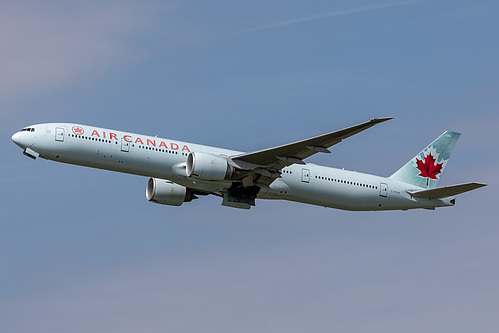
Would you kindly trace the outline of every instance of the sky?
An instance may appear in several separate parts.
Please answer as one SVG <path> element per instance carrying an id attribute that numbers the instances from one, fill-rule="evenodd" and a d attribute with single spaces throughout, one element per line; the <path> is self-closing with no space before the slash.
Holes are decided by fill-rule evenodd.
<path id="1" fill-rule="evenodd" d="M 499 5 L 496 1 L 365 1 L 84 1 L 0 1 L 0 147 L 3 157 L 0 166 L 0 331 L 5 332 L 318 332 L 496 332 L 499 307 L 499 230 L 495 200 L 498 196 L 499 50 L 497 40 Z M 221 198 L 210 196 L 176 207 L 156 205 L 145 200 L 146 178 L 26 158 L 11 140 L 12 134 L 27 125 L 48 122 L 73 122 L 245 151 L 258 150 L 329 132 L 385 115 L 395 118 L 335 145 L 332 154 L 317 154 L 306 161 L 388 177 L 446 129 L 462 133 L 439 186 L 478 181 L 490 186 L 459 196 L 455 207 L 401 212 L 349 212 L 289 202 L 259 200 L 249 212 L 221 206 Z"/>

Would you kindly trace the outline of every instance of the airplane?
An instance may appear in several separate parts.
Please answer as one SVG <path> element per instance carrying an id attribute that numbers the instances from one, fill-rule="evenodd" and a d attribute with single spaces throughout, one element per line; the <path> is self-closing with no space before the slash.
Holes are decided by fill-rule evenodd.
<path id="1" fill-rule="evenodd" d="M 454 206 L 456 195 L 482 187 L 487 184 L 473 182 L 442 187 L 436 187 L 460 134 L 452 131 L 445 132 L 389 177 L 384 177 L 303 162 L 306 158 L 318 153 L 330 153 L 329 148 L 349 137 L 393 118 L 377 118 L 343 129 L 287 144 L 252 152 L 243 152 L 168 139 L 72 123 L 48 123 L 29 126 L 14 134 L 11 139 L 23 150 L 23 154 L 33 159 L 38 157 L 59 162 L 149 177 L 146 187 L 146 199 L 157 204 L 178 206 L 204 195 L 215 195 L 222 198 L 222 205 L 242 209 L 250 209 L 258 199 L 285 200 L 326 207 L 354 211 L 404 210 L 421 208 L 433 210 L 437 207 Z"/>

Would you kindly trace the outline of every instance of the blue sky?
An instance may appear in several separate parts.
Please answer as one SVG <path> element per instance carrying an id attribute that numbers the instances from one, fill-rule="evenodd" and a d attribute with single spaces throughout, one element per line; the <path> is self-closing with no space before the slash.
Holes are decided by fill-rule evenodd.
<path id="1" fill-rule="evenodd" d="M 499 306 L 498 227 L 496 219 L 499 110 L 499 47 L 497 40 L 499 5 L 496 1 L 177 1 L 88 1 L 83 3 L 54 1 L 9 1 L 0 3 L 0 146 L 3 151 L 0 226 L 0 331 L 5 332 L 196 332 L 323 332 L 340 331 L 401 332 L 496 332 Z M 377 116 L 391 116 L 396 118 L 336 145 L 332 154 L 311 157 L 310 162 L 388 176 L 446 129 L 463 133 L 439 185 L 481 180 L 490 186 L 458 197 L 456 207 L 429 211 L 354 213 L 285 202 L 260 201 L 248 212 L 220 206 L 220 198 L 206 197 L 176 208 L 151 204 L 144 197 L 146 178 L 25 158 L 9 137 L 28 124 L 57 121 L 83 123 L 247 151 L 262 149 L 349 126 Z"/>

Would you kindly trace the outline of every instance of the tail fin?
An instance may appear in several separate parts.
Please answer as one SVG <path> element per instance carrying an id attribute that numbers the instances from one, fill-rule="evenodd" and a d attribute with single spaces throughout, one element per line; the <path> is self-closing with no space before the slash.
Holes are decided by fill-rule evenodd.
<path id="1" fill-rule="evenodd" d="M 401 168 L 389 177 L 392 179 L 429 189 L 435 188 L 440 177 L 448 161 L 458 139 L 461 133 L 446 131 Z"/>

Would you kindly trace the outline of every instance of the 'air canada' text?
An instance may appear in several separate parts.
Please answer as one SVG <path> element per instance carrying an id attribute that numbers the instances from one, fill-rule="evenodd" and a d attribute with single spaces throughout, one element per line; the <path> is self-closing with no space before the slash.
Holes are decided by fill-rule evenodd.
<path id="1" fill-rule="evenodd" d="M 152 139 L 147 138 L 145 139 L 138 137 L 134 138 L 130 135 L 124 135 L 123 140 L 129 143 L 138 144 L 150 147 L 154 147 L 167 149 L 174 150 L 179 150 L 180 146 L 176 143 L 172 142 L 168 143 L 160 139 L 157 140 L 156 138 Z M 90 137 L 95 137 L 114 140 L 119 141 L 116 133 L 111 132 L 107 133 L 103 131 L 99 133 L 99 131 L 94 129 Z M 187 145 L 183 145 L 181 149 L 182 152 L 186 151 L 187 152 L 191 152 Z"/>

